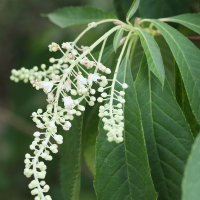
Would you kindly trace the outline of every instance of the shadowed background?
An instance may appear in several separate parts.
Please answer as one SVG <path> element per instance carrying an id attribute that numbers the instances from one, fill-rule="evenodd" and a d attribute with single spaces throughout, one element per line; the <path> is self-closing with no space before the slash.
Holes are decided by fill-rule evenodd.
<path id="1" fill-rule="evenodd" d="M 33 139 L 32 133 L 37 130 L 30 117 L 31 113 L 39 108 L 45 108 L 47 104 L 45 94 L 41 91 L 37 91 L 29 83 L 25 84 L 22 82 L 14 83 L 9 80 L 10 73 L 13 68 L 18 69 L 22 67 L 31 68 L 34 66 L 39 66 L 43 63 L 49 64 L 49 58 L 53 56 L 48 50 L 48 45 L 52 42 L 60 43 L 74 40 L 75 38 L 86 26 L 72 27 L 66 29 L 62 29 L 53 24 L 46 18 L 41 16 L 42 13 L 50 13 L 57 9 L 66 6 L 75 6 L 90 5 L 111 12 L 115 9 L 112 6 L 112 0 L 93 1 L 91 0 L 76 0 L 72 1 L 56 0 L 30 0 L 26 1 L 20 0 L 1 0 L 0 5 L 0 95 L 0 200 L 31 200 L 33 199 L 28 188 L 28 184 L 32 178 L 27 179 L 23 174 L 24 166 L 24 157 L 25 153 L 31 153 L 29 146 Z M 59 154 L 56 154 L 50 163 L 46 163 L 48 167 L 46 180 L 50 186 L 50 193 L 53 199 L 58 200 L 63 199 L 60 187 L 59 176 Z M 81 200 L 91 200 L 95 199 L 94 191 L 92 186 L 93 182 L 93 177 L 86 167 L 83 160 L 82 179 Z M 85 39 L 84 43 L 93 41 L 93 35 L 91 32 L 89 39 Z"/>

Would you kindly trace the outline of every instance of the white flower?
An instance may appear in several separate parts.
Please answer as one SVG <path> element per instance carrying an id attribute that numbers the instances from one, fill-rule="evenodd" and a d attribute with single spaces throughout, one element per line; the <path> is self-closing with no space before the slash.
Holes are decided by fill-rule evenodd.
<path id="1" fill-rule="evenodd" d="M 68 121 L 67 120 L 63 126 L 64 131 L 65 130 L 69 130 L 71 126 L 71 123 Z"/>
<path id="2" fill-rule="evenodd" d="M 48 93 L 48 99 L 46 99 L 50 102 L 52 102 L 54 99 L 54 94 L 50 93 Z"/>
<path id="3" fill-rule="evenodd" d="M 68 78 L 67 80 L 63 85 L 63 89 L 67 89 L 66 90 L 68 93 L 71 89 L 71 82 Z"/>
<path id="4" fill-rule="evenodd" d="M 77 75 L 77 81 L 81 82 L 81 84 L 87 84 L 87 82 L 86 78 L 85 78 L 81 75 Z"/>
<path id="5" fill-rule="evenodd" d="M 69 108 L 73 106 L 73 99 L 72 101 L 71 97 L 64 97 L 63 99 L 65 108 Z"/>
<path id="6" fill-rule="evenodd" d="M 106 67 L 101 63 L 97 63 L 97 66 L 99 69 L 100 70 L 103 72 L 107 71 L 106 70 Z"/>
<path id="7" fill-rule="evenodd" d="M 45 82 L 45 80 L 42 84 L 43 89 L 45 93 L 47 93 L 51 92 L 52 89 L 54 84 L 52 83 L 54 82 Z"/>
<path id="8" fill-rule="evenodd" d="M 71 47 L 70 43 L 67 42 L 62 44 L 62 48 L 67 49 L 71 49 Z"/>
<path id="9" fill-rule="evenodd" d="M 98 73 L 94 73 L 96 74 L 89 74 L 88 78 L 88 82 L 91 87 L 93 81 L 96 82 L 99 78 L 100 80 L 100 77 Z"/>
<path id="10" fill-rule="evenodd" d="M 78 74 L 76 78 L 77 80 L 77 84 L 78 88 L 85 88 L 85 86 L 83 85 L 87 84 L 87 79 L 83 77 L 83 76 L 79 74 L 79 76 Z"/>
<path id="11" fill-rule="evenodd" d="M 55 128 L 55 124 L 52 120 L 49 124 L 49 126 L 53 128 L 54 126 Z"/>

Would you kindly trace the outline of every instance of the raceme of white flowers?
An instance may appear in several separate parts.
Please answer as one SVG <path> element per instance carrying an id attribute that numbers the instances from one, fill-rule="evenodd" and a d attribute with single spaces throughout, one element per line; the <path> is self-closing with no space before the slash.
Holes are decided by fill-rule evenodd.
<path id="1" fill-rule="evenodd" d="M 46 111 L 39 109 L 35 112 L 32 113 L 32 118 L 36 125 L 41 130 L 33 133 L 34 140 L 30 146 L 30 149 L 34 151 L 33 155 L 27 154 L 25 156 L 25 167 L 24 172 L 25 176 L 29 178 L 33 175 L 34 179 L 30 182 L 29 186 L 32 195 L 35 195 L 35 200 L 50 200 L 52 199 L 50 195 L 46 195 L 50 188 L 48 184 L 44 181 L 47 167 L 42 160 L 51 161 L 52 157 L 51 153 L 58 153 L 58 144 L 63 144 L 63 136 L 57 133 L 57 126 L 61 125 L 64 130 L 68 131 L 72 125 L 71 121 L 73 120 L 75 115 L 80 116 L 86 107 L 81 104 L 85 101 L 91 106 L 94 106 L 96 100 L 101 103 L 105 101 L 106 103 L 99 108 L 99 116 L 104 123 L 104 129 L 107 131 L 108 141 L 114 141 L 118 143 L 123 142 L 123 133 L 124 127 L 122 106 L 125 102 L 124 96 L 125 94 L 124 90 L 129 86 L 125 83 L 121 83 L 116 80 L 118 70 L 121 59 L 120 57 L 118 60 L 118 66 L 115 71 L 113 79 L 107 79 L 106 74 L 110 74 L 111 70 L 100 62 L 106 41 L 109 35 L 121 28 L 125 29 L 123 24 L 119 24 L 107 32 L 89 47 L 83 46 L 77 47 L 76 43 L 87 31 L 99 24 L 103 23 L 103 21 L 97 23 L 93 22 L 88 25 L 87 29 L 80 34 L 74 42 L 64 42 L 61 47 L 57 44 L 53 42 L 49 47 L 50 52 L 60 51 L 62 54 L 62 58 L 50 58 L 51 66 L 48 67 L 44 64 L 41 65 L 41 72 L 36 66 L 29 70 L 29 69 L 22 68 L 19 70 L 12 69 L 11 80 L 17 82 L 21 80 L 26 83 L 29 81 L 37 90 L 42 89 L 47 96 L 47 101 L 48 103 Z M 103 41 L 102 47 L 97 61 L 92 55 L 91 51 Z M 94 83 L 99 85 L 98 90 L 101 94 L 101 97 L 97 98 L 93 95 L 98 91 L 92 88 Z M 122 89 L 120 92 L 114 89 L 115 84 L 120 84 Z M 127 41 L 124 42 L 123 50 L 126 47 Z M 113 101 L 117 101 L 118 105 L 113 105 Z M 111 85 L 108 84 L 110 80 Z M 55 139 L 50 141 L 51 138 Z M 121 53 L 121 58 L 123 53 Z"/>

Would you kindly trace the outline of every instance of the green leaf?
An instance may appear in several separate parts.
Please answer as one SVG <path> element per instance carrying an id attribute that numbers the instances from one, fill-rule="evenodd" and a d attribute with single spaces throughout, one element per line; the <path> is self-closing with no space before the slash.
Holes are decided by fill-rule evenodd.
<path id="1" fill-rule="evenodd" d="M 125 98 L 126 102 L 123 106 L 124 114 L 124 142 L 117 144 L 114 142 L 108 143 L 106 133 L 108 132 L 103 129 L 103 122 L 100 120 L 99 127 L 99 136 L 97 137 L 96 150 L 96 162 L 95 167 L 96 171 L 94 185 L 98 200 L 127 200 L 131 199 L 138 200 L 144 199 L 155 200 L 157 196 L 154 189 L 150 173 L 146 149 L 141 121 L 141 116 L 137 101 L 137 97 L 131 73 L 130 65 L 125 58 L 122 62 L 118 73 L 117 80 L 121 82 L 125 82 L 130 86 L 125 90 Z M 118 83 L 114 88 L 119 91 L 123 90 Z"/>
<path id="2" fill-rule="evenodd" d="M 86 113 L 84 113 L 87 115 L 83 117 L 87 117 L 86 118 L 84 122 L 85 126 L 83 126 L 83 152 L 85 160 L 86 163 L 93 175 L 95 174 L 95 148 L 96 138 L 98 134 L 98 127 L 99 119 L 98 115 L 99 111 L 99 105 L 98 101 L 88 115 L 87 111 Z"/>
<path id="3" fill-rule="evenodd" d="M 87 24 L 93 22 L 97 22 L 106 19 L 116 19 L 116 16 L 106 12 L 93 7 L 85 6 L 83 7 L 67 7 L 59 9 L 53 12 L 46 15 L 50 20 L 52 22 L 59 26 L 59 27 L 64 28 L 71 26 L 79 25 L 83 24 Z"/>
<path id="4" fill-rule="evenodd" d="M 145 57 L 144 55 L 141 65 L 140 70 L 135 82 L 138 100 L 141 111 L 146 144 L 151 169 L 151 173 L 158 196 L 158 200 L 180 200 L 181 196 L 181 183 L 185 165 L 188 156 L 193 142 L 192 135 L 188 124 L 182 112 L 175 99 L 167 80 L 163 88 L 161 84 L 157 78 L 150 71 Z"/>
<path id="5" fill-rule="evenodd" d="M 200 161 L 199 163 L 200 157 L 200 134 L 199 134 L 195 141 L 194 145 L 193 146 L 187 162 L 184 174 L 184 176 L 182 184 L 182 192 L 183 190 L 182 196 L 182 200 L 199 200 L 200 194 Z"/>
<path id="6" fill-rule="evenodd" d="M 197 14 L 185 14 L 181 15 L 168 18 L 165 19 L 165 21 L 169 22 L 173 22 L 181 24 L 198 33 L 199 35 L 200 33 L 200 15 L 199 13 Z"/>
<path id="7" fill-rule="evenodd" d="M 72 122 L 71 121 L 72 125 L 69 131 L 64 132 L 63 136 L 64 138 L 64 142 L 61 146 L 61 153 L 60 170 L 61 176 L 60 174 L 61 184 L 62 189 L 65 199 L 66 200 L 79 200 L 80 186 L 81 162 L 82 137 L 82 123 L 83 117 L 82 115 L 80 116 L 74 116 L 74 118 Z"/>
<path id="8" fill-rule="evenodd" d="M 134 0 L 127 14 L 126 19 L 128 22 L 130 19 L 134 14 L 137 10 L 139 6 L 140 2 L 140 0 Z"/>
<path id="9" fill-rule="evenodd" d="M 157 43 L 160 48 L 162 57 L 163 58 L 163 62 L 164 64 L 166 77 L 170 83 L 171 87 L 173 87 L 173 91 L 174 89 L 174 61 L 173 56 L 171 52 L 167 43 L 166 42 L 163 37 L 155 37 L 155 39 Z M 144 51 L 142 46 L 141 45 L 140 41 L 138 41 L 135 50 L 135 52 L 132 57 L 131 55 L 132 64 L 131 69 L 132 67 L 132 72 L 134 79 L 135 80 L 137 73 L 138 73 L 141 62 L 143 55 Z"/>
<path id="10" fill-rule="evenodd" d="M 151 35 L 150 35 L 145 31 L 141 29 L 137 28 L 137 30 L 139 34 L 142 46 L 143 46 L 145 54 L 146 54 L 148 65 L 150 69 L 161 82 L 163 86 L 164 85 L 165 75 L 163 62 L 160 50 L 156 42 Z"/>
<path id="11" fill-rule="evenodd" d="M 189 100 L 192 110 L 198 122 L 200 123 L 200 103 L 199 105 L 200 99 L 200 78 L 199 80 L 200 74 L 200 51 L 196 46 L 180 33 L 178 31 L 166 24 L 157 20 L 151 20 L 151 21 L 161 33 L 165 39 L 168 44 L 177 63 L 180 70 L 185 87 Z"/>
<path id="12" fill-rule="evenodd" d="M 113 44 L 114 51 L 116 52 L 117 49 L 123 36 L 124 30 L 123 29 L 119 29 L 116 33 L 114 37 Z"/>
<path id="13" fill-rule="evenodd" d="M 196 136 L 199 132 L 200 130 L 200 126 L 197 121 L 193 113 L 192 112 L 187 95 L 182 79 L 179 68 L 178 67 L 176 61 L 175 64 L 175 83 L 176 95 L 176 99 L 182 110 L 189 124 L 194 136 Z"/>

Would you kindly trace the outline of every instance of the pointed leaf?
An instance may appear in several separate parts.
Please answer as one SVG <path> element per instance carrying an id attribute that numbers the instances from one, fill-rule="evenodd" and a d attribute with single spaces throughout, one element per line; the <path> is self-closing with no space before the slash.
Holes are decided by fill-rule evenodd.
<path id="1" fill-rule="evenodd" d="M 107 142 L 107 133 L 103 128 L 103 122 L 100 120 L 99 129 L 100 132 L 97 138 L 96 149 L 96 162 L 95 166 L 96 172 L 94 185 L 98 200 L 128 200 L 132 199 L 137 200 L 145 199 L 152 200 L 156 200 L 156 194 L 153 186 L 148 163 L 148 159 L 146 149 L 141 121 L 140 111 L 138 106 L 137 97 L 131 73 L 130 65 L 125 58 L 122 62 L 118 73 L 117 80 L 121 82 L 125 82 L 130 86 L 125 90 L 125 98 L 126 102 L 123 106 L 124 114 L 124 142 L 117 144 L 114 142 Z M 119 91 L 123 90 L 118 83 L 114 88 Z"/>
<path id="2" fill-rule="evenodd" d="M 151 35 L 150 35 L 145 31 L 141 29 L 137 28 L 137 30 L 139 34 L 142 46 L 143 46 L 146 56 L 148 63 L 148 65 L 150 69 L 161 82 L 163 86 L 164 84 L 165 75 L 163 62 L 160 50 L 156 42 Z"/>
<path id="3" fill-rule="evenodd" d="M 80 116 L 74 116 L 74 118 L 72 122 L 71 121 L 72 125 L 69 131 L 64 132 L 63 136 L 64 138 L 64 142 L 61 146 L 61 152 L 60 171 L 61 185 L 65 200 L 72 200 L 79 199 L 80 187 L 80 183 L 81 163 L 81 159 L 82 139 L 82 123 L 83 117 L 82 115 Z"/>
<path id="4" fill-rule="evenodd" d="M 140 70 L 135 82 L 139 105 L 141 110 L 142 120 L 149 159 L 150 166 L 155 188 L 158 193 L 158 200 L 180 200 L 181 196 L 181 183 L 185 164 L 191 148 L 193 141 L 192 135 L 188 124 L 183 114 L 174 97 L 167 80 L 163 88 L 155 76 L 149 71 L 145 55 L 142 61 Z"/>
<path id="5" fill-rule="evenodd" d="M 169 46 L 177 63 L 180 70 L 185 87 L 186 91 L 188 95 L 189 101 L 194 114 L 196 117 L 199 124 L 200 122 L 200 84 L 200 51 L 193 43 L 183 36 L 183 35 L 173 28 L 166 24 L 157 20 L 151 20 L 151 21 L 161 33 L 165 39 Z"/>
<path id="6" fill-rule="evenodd" d="M 176 95 L 176 99 L 184 114 L 189 124 L 193 134 L 193 136 L 195 136 L 199 133 L 200 129 L 200 126 L 197 121 L 193 113 L 192 112 L 187 95 L 182 79 L 179 68 L 178 67 L 176 61 L 175 63 L 175 85 Z"/>
<path id="7" fill-rule="evenodd" d="M 113 44 L 114 51 L 116 52 L 117 49 L 123 36 L 124 30 L 123 29 L 119 29 L 116 33 L 114 37 Z"/>
<path id="8" fill-rule="evenodd" d="M 46 15 L 50 20 L 52 22 L 59 26 L 59 27 L 64 28 L 71 26 L 77 25 L 86 24 L 93 22 L 97 22 L 102 20 L 105 19 L 116 19 L 116 16 L 106 12 L 93 7 L 85 6 L 83 7 L 67 7 L 59 9 L 53 12 Z"/>
<path id="9" fill-rule="evenodd" d="M 177 16 L 166 18 L 165 21 L 178 23 L 183 25 L 196 32 L 199 34 L 200 34 L 200 15 L 199 13 L 197 14 L 185 14 Z"/>
<path id="10" fill-rule="evenodd" d="M 134 0 L 127 14 L 126 19 L 128 22 L 130 19 L 134 14 L 137 10 L 139 6 L 140 2 L 140 0 Z"/>
<path id="11" fill-rule="evenodd" d="M 195 142 L 192 148 L 191 153 L 188 159 L 185 170 L 182 185 L 182 189 L 183 193 L 182 196 L 182 200 L 199 200 L 200 194 L 200 189 L 199 191 L 200 185 L 200 161 L 199 163 L 200 157 L 200 134 L 199 134 L 195 141 Z"/>

